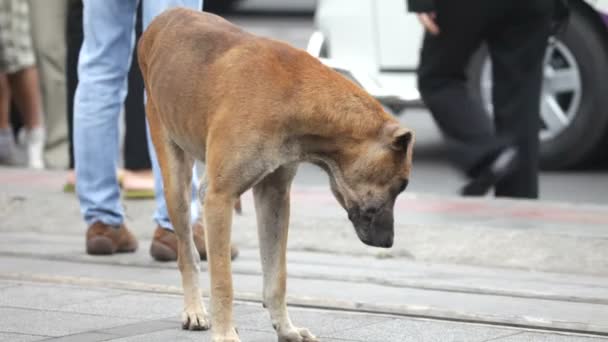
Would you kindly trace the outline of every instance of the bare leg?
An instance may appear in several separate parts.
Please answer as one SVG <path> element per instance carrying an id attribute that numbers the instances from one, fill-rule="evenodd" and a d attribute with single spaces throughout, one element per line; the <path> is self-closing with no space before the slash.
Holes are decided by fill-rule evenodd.
<path id="1" fill-rule="evenodd" d="M 177 240 L 178 264 L 181 273 L 184 296 L 184 310 L 182 316 L 182 328 L 193 330 L 207 330 L 209 326 L 208 316 L 202 301 L 202 293 L 199 281 L 200 268 L 199 270 L 200 257 L 194 243 L 192 229 L 190 223 L 190 206 L 193 159 L 171 141 L 165 134 L 158 120 L 152 99 L 148 98 L 147 112 L 150 131 L 163 177 L 164 192 L 168 209 L 169 216 L 173 224 Z"/>
<path id="2" fill-rule="evenodd" d="M 314 342 L 319 340 L 306 329 L 294 327 L 289 317 L 285 298 L 286 294 L 286 249 L 288 233 L 289 215 L 289 188 L 296 171 L 296 166 L 291 167 L 283 167 L 277 170 L 255 186 L 253 190 L 257 215 L 259 240 L 264 282 L 264 290 L 263 295 L 264 303 L 270 314 L 273 326 L 279 336 L 279 342 Z"/>
<path id="3" fill-rule="evenodd" d="M 16 155 L 16 150 L 14 138 L 10 123 L 10 89 L 7 78 L 5 74 L 0 73 L 0 163 L 10 165 L 17 164 Z"/>
<path id="4" fill-rule="evenodd" d="M 23 117 L 24 125 L 29 129 L 41 126 L 43 121 L 42 114 L 42 105 L 38 73 L 36 67 L 29 67 L 8 76 L 11 86 L 16 104 Z"/>
<path id="5" fill-rule="evenodd" d="M 8 76 L 9 81 L 15 102 L 20 111 L 23 118 L 25 129 L 20 132 L 20 141 L 25 144 L 27 151 L 27 163 L 29 167 L 39 169 L 44 168 L 43 156 L 43 152 L 45 140 L 45 133 L 42 126 L 43 123 L 41 97 L 39 85 L 37 69 L 34 67 L 28 67 Z"/>

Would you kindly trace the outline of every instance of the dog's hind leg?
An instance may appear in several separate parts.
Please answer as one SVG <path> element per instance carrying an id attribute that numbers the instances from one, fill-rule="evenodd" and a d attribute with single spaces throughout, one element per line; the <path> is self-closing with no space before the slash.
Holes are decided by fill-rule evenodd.
<path id="1" fill-rule="evenodd" d="M 293 165 L 281 167 L 266 177 L 253 188 L 258 225 L 258 232 L 264 284 L 263 295 L 264 304 L 271 316 L 272 324 L 278 335 L 280 342 L 308 342 L 319 341 L 307 329 L 295 327 L 289 318 L 286 301 L 286 250 L 290 207 L 289 198 L 290 185 L 296 172 L 297 166 Z"/>
<path id="2" fill-rule="evenodd" d="M 178 266 L 181 273 L 184 296 L 184 310 L 182 316 L 182 328 L 193 330 L 206 330 L 210 327 L 207 313 L 202 302 L 202 294 L 199 282 L 199 268 L 200 258 L 194 243 L 192 229 L 190 223 L 190 206 L 193 158 L 185 153 L 179 146 L 172 142 L 160 124 L 152 99 L 148 98 L 146 110 L 151 134 L 163 178 L 164 192 L 170 219 L 174 227 L 177 240 Z"/>

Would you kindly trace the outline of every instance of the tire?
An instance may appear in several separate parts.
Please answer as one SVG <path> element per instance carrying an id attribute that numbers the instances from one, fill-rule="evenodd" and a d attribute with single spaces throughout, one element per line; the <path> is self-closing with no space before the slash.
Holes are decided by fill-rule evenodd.
<path id="1" fill-rule="evenodd" d="M 218 14 L 221 14 L 229 12 L 235 8 L 237 4 L 240 0 L 205 0 L 203 6 L 205 11 Z"/>
<path id="2" fill-rule="evenodd" d="M 545 61 L 545 66 L 555 72 L 568 71 L 573 75 L 578 72 L 578 77 L 569 77 L 570 90 L 558 91 L 551 90 L 548 84 L 553 84 L 546 71 L 543 87 L 543 96 L 551 95 L 562 110 L 561 123 L 550 127 L 545 118 L 558 118 L 544 108 L 541 117 L 542 126 L 541 133 L 540 161 L 542 169 L 565 169 L 575 167 L 592 160 L 595 153 L 603 144 L 608 128 L 608 83 L 604 81 L 608 73 L 608 50 L 604 35 L 594 20 L 590 20 L 585 10 L 574 8 L 566 30 L 555 37 L 554 45 L 549 48 Z M 471 65 L 471 87 L 478 95 L 487 108 L 491 110 L 491 101 L 488 91 L 489 83 L 488 54 L 484 48 L 473 59 Z M 548 103 L 545 99 L 540 106 Z"/>

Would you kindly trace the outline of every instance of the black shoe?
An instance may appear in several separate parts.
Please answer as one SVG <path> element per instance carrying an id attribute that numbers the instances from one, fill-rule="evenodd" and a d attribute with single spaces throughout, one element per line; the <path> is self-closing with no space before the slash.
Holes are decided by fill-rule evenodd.
<path id="1" fill-rule="evenodd" d="M 519 153 L 515 147 L 509 146 L 499 152 L 494 159 L 490 162 L 479 172 L 478 176 L 474 178 L 466 185 L 462 188 L 461 193 L 464 196 L 483 196 L 497 183 L 513 172 L 517 166 L 519 159 Z"/>

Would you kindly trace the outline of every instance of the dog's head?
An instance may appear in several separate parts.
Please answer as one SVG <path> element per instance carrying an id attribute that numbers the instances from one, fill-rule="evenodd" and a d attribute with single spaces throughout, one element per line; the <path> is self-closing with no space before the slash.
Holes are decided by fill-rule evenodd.
<path id="1" fill-rule="evenodd" d="M 376 138 L 347 146 L 336 162 L 337 170 L 330 170 L 330 182 L 332 191 L 339 202 L 346 210 L 360 240 L 368 245 L 387 248 L 393 246 L 394 228 L 393 209 L 396 198 L 408 185 L 412 160 L 412 149 L 414 141 L 413 132 L 395 122 L 389 122 L 384 124 Z"/>

